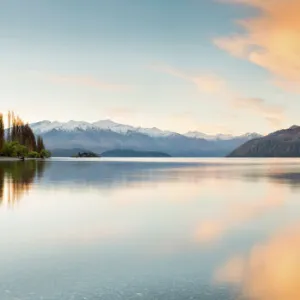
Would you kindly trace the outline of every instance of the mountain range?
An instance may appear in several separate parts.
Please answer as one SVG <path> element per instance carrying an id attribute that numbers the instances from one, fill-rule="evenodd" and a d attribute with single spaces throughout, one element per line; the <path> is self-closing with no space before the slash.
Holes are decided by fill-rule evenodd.
<path id="1" fill-rule="evenodd" d="M 239 146 L 250 140 L 261 137 L 258 133 L 248 133 L 243 135 L 237 136 L 221 134 L 215 135 L 208 135 L 204 133 L 193 131 L 182 134 L 170 131 L 166 131 L 156 128 L 148 128 L 136 127 L 117 123 L 110 120 L 103 120 L 91 123 L 82 121 L 57 122 L 45 121 L 30 124 L 35 134 L 42 136 L 48 149 L 54 153 L 64 153 L 64 156 L 68 156 L 74 149 L 89 150 L 99 154 L 103 152 L 118 149 L 128 149 L 136 151 L 154 151 L 163 152 L 173 156 L 189 157 L 218 156 L 225 156 Z"/>

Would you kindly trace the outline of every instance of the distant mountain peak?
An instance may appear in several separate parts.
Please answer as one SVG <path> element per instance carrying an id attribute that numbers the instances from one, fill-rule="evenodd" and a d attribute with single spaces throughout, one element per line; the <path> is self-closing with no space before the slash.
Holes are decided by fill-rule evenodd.
<path id="1" fill-rule="evenodd" d="M 185 136 L 192 138 L 204 139 L 209 140 L 222 140 L 241 139 L 245 138 L 248 139 L 252 139 L 256 138 L 261 137 L 261 135 L 257 133 L 248 133 L 241 135 L 235 136 L 231 134 L 224 134 L 218 133 L 220 134 L 211 135 L 196 131 L 191 131 L 185 134 Z"/>

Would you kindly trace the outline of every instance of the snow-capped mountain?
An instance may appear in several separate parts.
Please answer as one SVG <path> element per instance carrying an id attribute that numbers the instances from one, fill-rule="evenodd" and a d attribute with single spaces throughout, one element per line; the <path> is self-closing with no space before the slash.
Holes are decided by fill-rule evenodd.
<path id="1" fill-rule="evenodd" d="M 117 123 L 110 120 L 103 120 L 91 123 L 82 121 L 74 121 L 72 120 L 68 122 L 46 121 L 30 124 L 35 134 L 43 136 L 46 146 L 54 153 L 58 153 L 67 152 L 73 154 L 75 150 L 82 149 L 89 150 L 99 154 L 109 150 L 122 149 L 126 149 L 138 151 L 151 151 L 162 152 L 174 156 L 189 157 L 202 156 L 225 156 L 239 146 L 253 138 L 259 136 L 256 134 L 248 134 L 236 137 L 231 135 L 220 134 L 216 135 L 208 135 L 198 132 L 190 132 L 186 134 L 181 134 L 170 131 L 166 131 L 156 128 L 146 128 L 130 126 Z"/>
<path id="2" fill-rule="evenodd" d="M 102 120 L 95 122 L 91 123 L 83 121 L 76 121 L 72 120 L 67 122 L 61 122 L 55 121 L 53 122 L 45 120 L 40 122 L 34 123 L 30 125 L 36 134 L 44 134 L 53 130 L 70 132 L 79 130 L 84 131 L 91 130 L 106 131 L 110 131 L 122 134 L 126 134 L 132 132 L 144 134 L 153 137 L 166 137 L 180 134 L 175 132 L 162 130 L 156 127 L 150 128 L 135 127 L 130 125 L 126 125 L 117 123 L 111 120 Z M 196 131 L 191 131 L 182 135 L 190 138 L 210 140 L 230 140 L 238 138 L 245 138 L 250 139 L 255 138 L 261 136 L 256 133 L 247 133 L 243 135 L 238 136 L 234 136 L 229 134 L 221 134 L 211 135 Z"/>
<path id="3" fill-rule="evenodd" d="M 82 131 L 91 130 L 106 131 L 110 131 L 122 134 L 126 134 L 130 132 L 135 132 L 147 135 L 154 137 L 163 137 L 176 134 L 175 132 L 161 130 L 155 127 L 153 128 L 148 128 L 136 127 L 128 125 L 120 124 L 110 120 L 101 120 L 96 122 L 90 123 L 83 121 L 73 121 L 73 120 L 66 122 L 59 122 L 55 121 L 53 122 L 44 120 L 40 122 L 34 123 L 30 125 L 33 130 L 36 134 L 44 134 L 53 130 L 71 132 L 69 131 L 84 130 Z"/>

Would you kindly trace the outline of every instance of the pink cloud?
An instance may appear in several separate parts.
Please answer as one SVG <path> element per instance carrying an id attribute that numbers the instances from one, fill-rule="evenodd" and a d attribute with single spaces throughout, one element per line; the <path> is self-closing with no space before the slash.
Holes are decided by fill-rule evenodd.
<path id="1" fill-rule="evenodd" d="M 272 127 L 277 128 L 282 125 L 282 124 L 285 120 L 285 111 L 283 107 L 279 105 L 267 103 L 264 99 L 258 98 L 242 98 L 238 99 L 235 99 L 232 104 L 236 108 L 245 109 L 255 114 L 264 118 Z"/>

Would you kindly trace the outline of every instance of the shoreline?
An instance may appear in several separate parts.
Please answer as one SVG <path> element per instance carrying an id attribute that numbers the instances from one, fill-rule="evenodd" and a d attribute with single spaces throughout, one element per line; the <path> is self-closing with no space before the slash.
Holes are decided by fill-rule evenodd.
<path id="1" fill-rule="evenodd" d="M 24 160 L 20 158 L 12 157 L 1 157 L 0 155 L 0 162 L 4 162 L 17 161 L 25 161 L 34 160 L 39 161 L 37 160 L 41 160 L 43 159 L 37 158 L 25 158 Z"/>
<path id="2" fill-rule="evenodd" d="M 0 157 L 0 162 L 3 161 L 21 161 L 21 159 L 20 158 L 10 157 Z"/>

